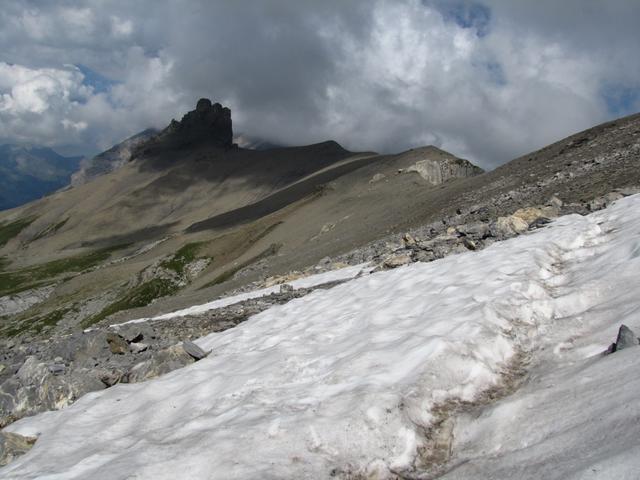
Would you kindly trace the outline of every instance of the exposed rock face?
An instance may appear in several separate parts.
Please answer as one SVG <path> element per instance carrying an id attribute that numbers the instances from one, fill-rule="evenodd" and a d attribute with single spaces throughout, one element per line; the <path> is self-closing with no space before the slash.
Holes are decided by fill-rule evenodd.
<path id="1" fill-rule="evenodd" d="M 82 161 L 80 170 L 72 175 L 71 180 L 72 186 L 78 186 L 86 183 L 101 175 L 107 174 L 119 168 L 131 160 L 132 155 L 136 148 L 149 140 L 158 133 L 155 129 L 147 129 L 133 136 L 92 158 Z"/>
<path id="2" fill-rule="evenodd" d="M 405 170 L 406 173 L 416 172 L 425 180 L 434 185 L 438 185 L 452 178 L 465 178 L 483 173 L 482 169 L 465 160 L 459 159 L 431 159 L 427 158 L 419 161 Z"/>
<path id="3" fill-rule="evenodd" d="M 54 289 L 55 288 L 51 286 L 28 290 L 14 295 L 0 297 L 0 316 L 16 314 L 26 310 L 35 305 L 45 300 L 50 296 Z"/>
<path id="4" fill-rule="evenodd" d="M 162 138 L 170 139 L 185 144 L 203 141 L 207 141 L 223 147 L 231 147 L 233 144 L 233 135 L 231 115 L 231 110 L 218 103 L 212 104 L 209 99 L 203 98 L 197 102 L 196 109 L 185 114 L 180 122 L 173 120 L 169 126 L 160 134 Z"/>

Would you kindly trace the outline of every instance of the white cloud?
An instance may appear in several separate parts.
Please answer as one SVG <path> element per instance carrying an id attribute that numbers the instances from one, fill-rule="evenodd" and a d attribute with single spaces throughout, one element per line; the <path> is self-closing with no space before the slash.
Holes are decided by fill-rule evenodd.
<path id="1" fill-rule="evenodd" d="M 54 3 L 34 0 L 26 4 L 9 0 L 0 13 L 0 46 L 5 62 L 0 69 L 0 141 L 22 140 L 52 145 L 73 143 L 101 149 L 148 126 L 161 126 L 191 107 L 199 96 L 209 96 L 232 107 L 236 129 L 281 143 L 298 144 L 333 138 L 353 149 L 395 151 L 431 142 L 490 167 L 611 117 L 602 91 L 612 85 L 640 93 L 640 59 L 635 51 L 640 4 L 636 2 L 581 0 L 526 2 L 479 0 L 483 7 L 467 1 L 415 0 L 301 1 L 271 0 L 257 4 L 221 1 L 177 3 L 165 1 L 123 3 L 114 0 Z M 107 91 L 92 90 L 80 71 L 64 64 L 83 64 L 116 82 Z M 473 10 L 476 6 L 484 16 L 475 20 Z M 627 109 L 640 100 L 629 100 Z"/>

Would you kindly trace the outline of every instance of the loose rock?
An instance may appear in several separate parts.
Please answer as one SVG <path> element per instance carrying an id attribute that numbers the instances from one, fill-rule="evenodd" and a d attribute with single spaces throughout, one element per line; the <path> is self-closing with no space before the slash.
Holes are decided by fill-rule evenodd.
<path id="1" fill-rule="evenodd" d="M 129 352 L 129 347 L 127 341 L 120 335 L 112 332 L 108 332 L 106 336 L 106 340 L 109 346 L 111 353 L 116 354 L 124 354 Z"/>
<path id="2" fill-rule="evenodd" d="M 184 341 L 182 344 L 184 351 L 196 360 L 200 360 L 206 357 L 207 353 L 204 350 L 194 343 L 190 341 Z"/>
<path id="3" fill-rule="evenodd" d="M 625 325 L 621 325 L 618 332 L 617 338 L 615 344 L 615 351 L 617 351 L 634 346 L 639 345 L 639 340 L 636 334 L 629 328 Z"/>

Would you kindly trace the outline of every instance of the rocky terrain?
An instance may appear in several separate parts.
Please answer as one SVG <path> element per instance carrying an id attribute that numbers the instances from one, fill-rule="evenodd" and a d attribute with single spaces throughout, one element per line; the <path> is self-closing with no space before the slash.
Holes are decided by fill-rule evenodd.
<path id="1" fill-rule="evenodd" d="M 460 224 L 461 213 L 432 225 L 428 225 L 372 243 L 334 259 L 326 258 L 311 268 L 247 285 L 240 292 L 281 284 L 280 292 L 194 315 L 181 316 L 168 320 L 155 320 L 110 326 L 106 320 L 86 331 L 40 339 L 18 338 L 3 341 L 0 365 L 0 428 L 26 415 L 64 407 L 86 393 L 110 387 L 118 383 L 133 383 L 146 380 L 182 367 L 207 355 L 188 342 L 210 333 L 232 328 L 249 317 L 270 307 L 308 294 L 313 288 L 292 288 L 284 282 L 351 264 L 369 263 L 375 267 L 372 271 L 392 269 L 414 262 L 429 262 L 452 254 L 481 249 L 492 244 L 545 226 L 558 216 L 574 213 L 585 214 L 602 209 L 615 200 L 640 192 L 640 187 L 630 187 L 618 190 L 585 203 L 565 203 L 557 197 L 550 198 L 547 204 L 518 209 L 510 215 L 493 218 L 483 212 L 469 211 L 465 218 L 481 215 L 481 220 Z M 330 288 L 337 282 L 328 282 L 314 288 Z M 609 350 L 615 351 L 615 344 Z"/>
<path id="2" fill-rule="evenodd" d="M 582 132 L 485 173 L 467 161 L 431 146 L 392 155 L 348 152 L 333 141 L 304 147 L 245 150 L 234 144 L 230 110 L 202 98 L 194 110 L 159 133 L 120 146 L 102 155 L 116 155 L 121 166 L 96 176 L 87 183 L 0 215 L 0 426 L 26 415 L 67 406 L 85 393 L 123 382 L 139 382 L 186 365 L 204 355 L 188 342 L 205 334 L 230 328 L 269 306 L 308 294 L 309 289 L 294 290 L 283 284 L 281 292 L 181 319 L 109 327 L 133 318 L 148 317 L 208 301 L 231 292 L 249 291 L 344 266 L 367 263 L 375 269 L 390 269 L 410 263 L 431 261 L 459 252 L 481 249 L 493 243 L 544 227 L 557 216 L 572 213 L 585 214 L 603 208 L 615 200 L 639 192 L 640 115 L 623 118 Z M 20 443 L 20 439 L 5 437 L 5 444 Z"/>

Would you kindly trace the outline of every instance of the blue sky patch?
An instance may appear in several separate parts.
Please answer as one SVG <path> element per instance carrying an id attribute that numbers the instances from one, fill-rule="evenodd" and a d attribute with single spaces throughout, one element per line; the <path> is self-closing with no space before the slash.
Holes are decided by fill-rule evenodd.
<path id="1" fill-rule="evenodd" d="M 640 87 L 632 87 L 621 85 L 607 85 L 602 90 L 601 94 L 607 106 L 609 113 L 616 116 L 623 116 L 638 112 L 640 109 Z"/>
<path id="2" fill-rule="evenodd" d="M 458 1 L 437 0 L 433 1 L 426 0 L 424 4 L 430 4 L 436 7 L 446 21 L 453 22 L 462 28 L 475 30 L 478 37 L 484 37 L 490 32 L 491 12 L 490 8 L 480 3 L 462 0 Z"/>
<path id="3" fill-rule="evenodd" d="M 75 65 L 84 76 L 83 83 L 88 86 L 92 87 L 95 93 L 104 93 L 109 91 L 117 82 L 106 77 L 92 70 L 88 67 L 84 65 L 80 64 Z"/>

